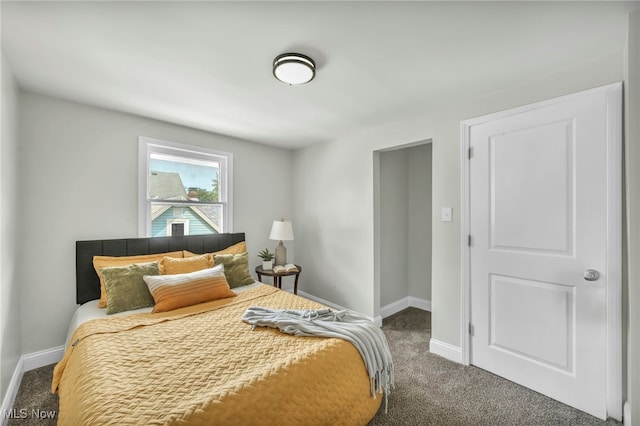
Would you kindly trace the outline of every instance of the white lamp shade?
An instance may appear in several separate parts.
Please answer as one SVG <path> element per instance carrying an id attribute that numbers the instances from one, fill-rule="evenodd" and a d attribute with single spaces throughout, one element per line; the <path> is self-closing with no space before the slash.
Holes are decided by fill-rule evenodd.
<path id="1" fill-rule="evenodd" d="M 294 236 L 292 227 L 292 223 L 289 221 L 274 221 L 271 230 L 270 234 L 269 239 L 274 240 L 278 240 L 287 241 L 294 240 Z"/>

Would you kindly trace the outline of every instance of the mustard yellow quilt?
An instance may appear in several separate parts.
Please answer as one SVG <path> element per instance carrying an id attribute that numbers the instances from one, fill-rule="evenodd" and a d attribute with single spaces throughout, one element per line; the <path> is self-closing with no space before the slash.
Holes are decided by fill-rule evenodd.
<path id="1" fill-rule="evenodd" d="M 381 395 L 371 396 L 369 378 L 363 361 L 355 347 L 349 342 L 333 338 L 289 336 L 271 328 L 252 328 L 241 319 L 247 307 L 256 305 L 282 309 L 318 309 L 322 305 L 265 285 L 239 294 L 235 297 L 192 306 L 161 314 L 142 314 L 89 321 L 78 328 L 65 355 L 54 371 L 52 390 L 59 393 L 59 425 L 137 424 L 142 425 L 212 425 L 364 425 L 374 416 L 380 405 Z"/>

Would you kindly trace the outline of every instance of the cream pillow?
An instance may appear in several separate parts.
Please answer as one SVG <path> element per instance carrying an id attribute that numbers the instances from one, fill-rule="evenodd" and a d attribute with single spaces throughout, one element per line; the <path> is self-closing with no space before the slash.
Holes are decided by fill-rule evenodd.
<path id="1" fill-rule="evenodd" d="M 221 264 L 215 267 L 185 274 L 148 276 L 143 277 L 155 302 L 152 313 L 165 312 L 183 307 L 220 299 L 237 296 L 230 288 L 224 274 L 224 268 Z"/>

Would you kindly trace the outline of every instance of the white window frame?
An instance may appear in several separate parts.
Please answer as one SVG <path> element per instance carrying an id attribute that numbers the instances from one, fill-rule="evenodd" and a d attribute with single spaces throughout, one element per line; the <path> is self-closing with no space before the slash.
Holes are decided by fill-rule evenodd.
<path id="1" fill-rule="evenodd" d="M 220 162 L 218 189 L 220 202 L 223 206 L 222 216 L 223 220 L 221 232 L 228 233 L 233 232 L 233 189 L 233 154 L 228 152 L 214 150 L 206 148 L 193 146 L 141 136 L 139 140 L 138 195 L 138 236 L 143 237 L 151 237 L 151 211 L 150 207 L 151 201 L 148 197 L 149 160 L 151 154 L 165 154 L 199 160 Z"/>

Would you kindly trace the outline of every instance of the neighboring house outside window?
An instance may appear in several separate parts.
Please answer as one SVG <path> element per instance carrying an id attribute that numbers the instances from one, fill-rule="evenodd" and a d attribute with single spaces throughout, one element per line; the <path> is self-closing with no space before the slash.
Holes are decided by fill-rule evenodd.
<path id="1" fill-rule="evenodd" d="M 152 237 L 205 234 L 231 232 L 230 172 L 232 165 L 232 154 L 182 145 L 148 138 L 140 137 L 139 144 L 140 192 L 139 235 Z"/>
<path id="2" fill-rule="evenodd" d="M 180 236 L 189 235 L 188 228 L 187 229 L 186 234 L 185 231 L 185 224 L 188 227 L 188 221 L 171 221 L 168 223 L 167 230 L 167 235 L 174 236 Z"/>

